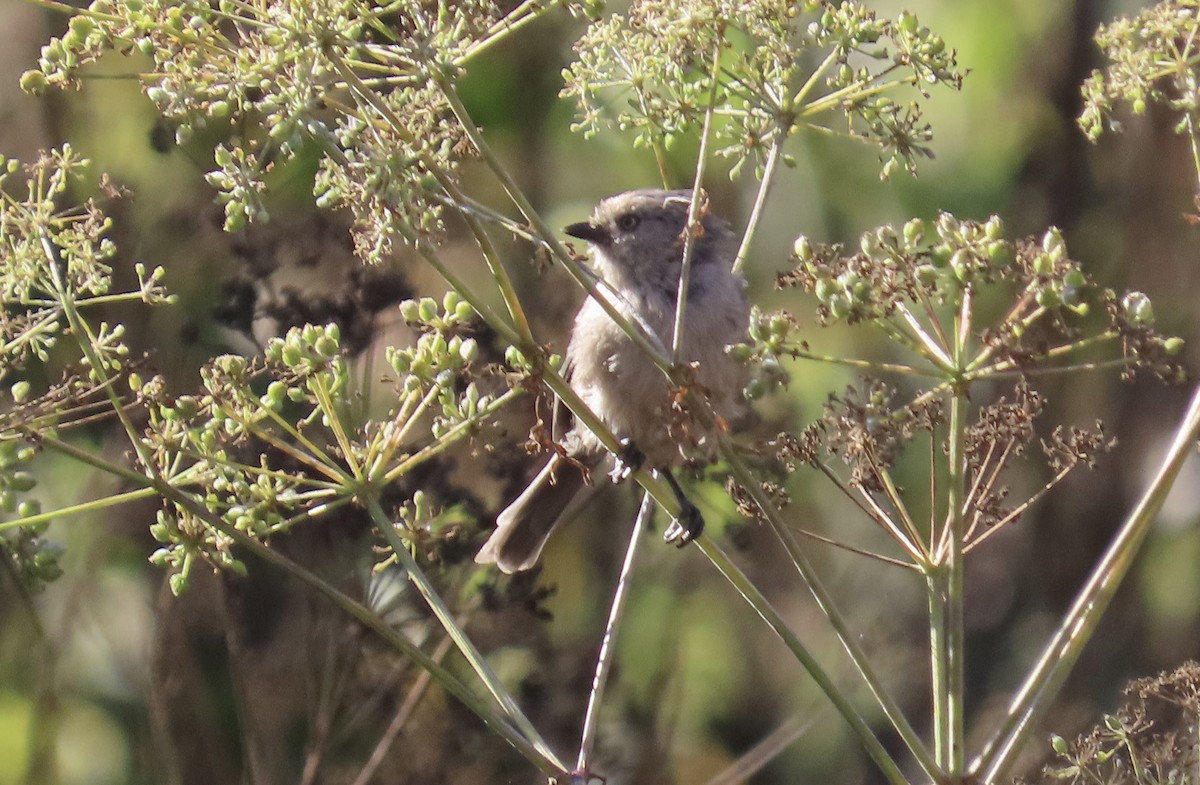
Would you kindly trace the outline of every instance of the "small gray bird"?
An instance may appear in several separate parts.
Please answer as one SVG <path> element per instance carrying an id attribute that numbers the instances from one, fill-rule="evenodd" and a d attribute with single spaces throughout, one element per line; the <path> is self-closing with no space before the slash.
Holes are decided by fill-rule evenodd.
<path id="1" fill-rule="evenodd" d="M 667 378 L 642 349 L 635 345 L 591 296 L 577 313 L 563 368 L 571 387 L 627 446 L 613 478 L 645 461 L 669 481 L 684 507 L 680 545 L 697 536 L 703 524 L 698 512 L 685 498 L 668 471 L 686 457 L 668 431 L 666 416 L 671 393 Z M 589 221 L 570 225 L 564 232 L 590 243 L 595 270 L 620 296 L 619 308 L 654 331 L 664 346 L 671 346 L 691 190 L 644 190 L 630 191 L 602 200 Z M 694 365 L 696 386 L 707 395 L 716 414 L 726 422 L 736 419 L 744 408 L 741 392 L 747 377 L 744 367 L 728 355 L 725 346 L 745 339 L 750 314 L 743 277 L 730 271 L 735 252 L 733 237 L 724 221 L 706 212 L 696 236 L 688 287 L 686 319 L 680 357 L 684 364 Z M 533 567 L 552 531 L 587 483 L 583 472 L 598 467 L 607 452 L 587 427 L 571 424 L 568 410 L 560 404 L 555 413 L 555 436 L 565 452 L 554 454 L 525 490 L 497 518 L 497 528 L 475 558 L 477 563 L 495 563 L 507 574 Z M 712 452 L 712 434 L 697 433 L 694 422 L 690 430 L 691 456 Z"/>

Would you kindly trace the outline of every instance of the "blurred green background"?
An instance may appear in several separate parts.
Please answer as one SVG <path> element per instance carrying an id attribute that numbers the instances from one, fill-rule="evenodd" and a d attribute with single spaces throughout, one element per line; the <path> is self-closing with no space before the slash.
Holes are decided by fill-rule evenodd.
<path id="1" fill-rule="evenodd" d="M 29 780 L 78 784 L 185 782 L 348 782 L 384 725 L 339 713 L 328 728 L 322 670 L 300 655 L 334 657 L 344 619 L 263 579 L 235 590 L 215 579 L 174 602 L 147 561 L 152 507 L 55 522 L 50 535 L 64 546 L 64 577 L 30 598 L 0 578 L 0 785 Z M 870 333 L 816 328 L 809 300 L 772 289 L 796 235 L 853 244 L 862 230 L 944 210 L 965 218 L 1003 217 L 1013 238 L 1061 226 L 1071 253 L 1103 285 L 1149 293 L 1163 330 L 1193 340 L 1200 307 L 1196 228 L 1186 220 L 1197 184 L 1186 146 L 1163 113 L 1125 119 L 1125 132 L 1091 146 L 1075 127 L 1081 82 L 1101 58 L 1091 39 L 1097 25 L 1144 4 L 1095 0 L 916 0 L 872 4 L 883 15 L 909 8 L 956 49 L 969 74 L 961 93 L 937 90 L 927 104 L 936 155 L 915 177 L 879 182 L 876 151 L 849 141 L 801 137 L 787 148 L 798 162 L 777 181 L 748 268 L 755 303 L 796 313 L 812 346 L 828 354 L 880 355 Z M 702 783 L 776 728 L 792 721 L 798 738 L 750 783 L 868 783 L 882 781 L 811 680 L 694 548 L 680 552 L 651 544 L 642 554 L 596 760 L 610 783 Z M 64 15 L 15 0 L 0 0 L 0 154 L 22 158 L 67 139 L 134 195 L 115 207 L 118 276 L 131 276 L 132 261 L 165 266 L 177 308 L 119 313 L 177 391 L 194 387 L 198 365 L 228 344 L 213 315 L 226 280 L 236 275 L 255 237 L 228 239 L 202 174 L 212 166 L 202 138 L 174 148 L 132 75 L 147 64 L 112 56 L 91 71 L 82 91 L 32 99 L 15 86 L 45 40 L 65 28 Z M 1151 474 L 1183 410 L 1187 389 L 1098 374 L 1045 380 L 1050 406 L 1042 427 L 1105 420 L 1120 444 L 1093 472 L 1074 476 L 1022 520 L 968 559 L 968 711 L 978 735 L 990 726 Z M 556 96 L 582 22 L 554 14 L 471 65 L 463 91 L 469 107 L 553 226 L 582 219 L 601 196 L 657 182 L 653 157 L 616 133 L 587 141 L 569 131 L 574 107 Z M 552 741 L 566 751 L 576 744 L 590 673 L 628 529 L 579 523 L 552 540 L 538 584 L 555 590 L 542 604 L 552 620 L 515 606 L 475 611 L 471 627 Z M 1126 680 L 1177 665 L 1200 652 L 1200 465 L 1185 470 L 1134 570 L 1038 736 L 1073 733 L 1115 705 Z M 921 730 L 928 710 L 927 627 L 922 589 L 915 577 L 815 545 L 812 557 Z M 535 774 L 459 707 L 432 693 L 395 754 L 371 782 L 536 782 Z M 772 538 L 750 525 L 728 525 L 740 561 L 836 676 L 853 684 L 844 658 L 803 588 L 783 570 Z M 816 473 L 801 472 L 790 480 L 793 521 L 877 547 L 883 538 Z M 509 248 L 523 294 L 540 303 L 535 330 L 560 348 L 579 296 L 559 269 L 539 275 L 525 248 Z M 786 392 L 762 402 L 767 419 L 810 421 L 826 398 L 855 379 L 842 368 L 798 362 Z M 119 490 L 110 480 L 49 456 L 39 464 L 39 495 L 48 510 Z M 301 162 L 279 172 L 272 232 L 311 232 L 311 170 Z M 725 178 L 718 165 L 708 183 L 717 210 L 740 228 L 750 210 L 756 182 Z M 733 515 L 719 485 L 696 491 L 717 533 Z M 510 478 L 527 468 L 517 423 L 498 447 Z M 591 513 L 632 520 L 632 490 L 607 493 Z M 341 739 L 341 758 L 311 767 L 311 739 L 323 731 Z M 503 204 L 498 186 L 481 169 L 466 171 L 468 190 L 490 204 Z M 695 147 L 680 143 L 670 161 L 676 186 L 690 182 Z M 375 662 L 363 642 L 364 663 L 342 666 L 367 685 L 395 664 Z M 401 259 L 414 292 L 440 292 L 430 271 Z M 294 546 L 309 557 L 339 547 L 315 536 Z M 1034 463 L 1015 484 L 1033 489 L 1047 478 Z M 478 492 L 494 511 L 505 491 L 498 482 Z M 120 454 L 120 443 L 98 428 L 94 447 Z M 917 452 L 907 468 L 916 489 L 927 459 Z M 284 740 L 265 757 L 251 752 L 263 739 Z M 1195 370 L 1200 349 L 1189 343 L 1184 363 Z M 1045 753 L 1045 744 L 1028 751 L 1030 767 Z M 464 250 L 463 269 L 484 280 Z"/>

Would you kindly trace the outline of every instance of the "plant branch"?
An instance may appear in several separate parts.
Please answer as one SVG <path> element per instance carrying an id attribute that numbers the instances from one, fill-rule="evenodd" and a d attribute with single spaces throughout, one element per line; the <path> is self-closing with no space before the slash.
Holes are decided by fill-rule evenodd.
<path id="1" fill-rule="evenodd" d="M 1005 721 L 971 765 L 970 773 L 985 782 L 997 782 L 1005 777 L 1022 745 L 1032 730 L 1032 724 L 1048 707 L 1077 661 L 1129 569 L 1155 518 L 1187 459 L 1191 455 L 1200 427 L 1200 387 L 1193 397 L 1155 477 L 1116 535 L 1102 559 L 1093 570 L 1069 611 L 1008 708 Z"/>

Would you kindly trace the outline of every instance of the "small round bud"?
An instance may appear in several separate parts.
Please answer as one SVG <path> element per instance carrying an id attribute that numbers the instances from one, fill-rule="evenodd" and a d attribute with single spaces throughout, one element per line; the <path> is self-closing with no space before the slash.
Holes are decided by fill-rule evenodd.
<path id="1" fill-rule="evenodd" d="M 793 253 L 799 260 L 804 262 L 811 261 L 814 255 L 813 249 L 811 243 L 807 237 L 802 235 L 795 240 L 793 247 Z"/>
<path id="2" fill-rule="evenodd" d="M 14 402 L 19 404 L 25 402 L 29 397 L 31 390 L 31 384 L 24 379 L 13 384 L 9 390 Z"/>

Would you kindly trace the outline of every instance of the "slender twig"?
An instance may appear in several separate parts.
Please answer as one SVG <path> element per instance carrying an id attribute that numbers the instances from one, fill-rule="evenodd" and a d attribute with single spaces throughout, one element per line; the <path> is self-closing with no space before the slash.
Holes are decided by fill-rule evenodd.
<path id="1" fill-rule="evenodd" d="M 497 675 L 454 617 L 431 582 L 409 552 L 408 546 L 400 536 L 395 523 L 384 511 L 377 497 L 364 495 L 363 502 L 376 528 L 387 542 L 410 581 L 416 588 L 485 687 L 515 726 L 545 758 L 553 762 L 561 770 L 565 770 L 565 766 L 518 706 L 512 696 L 504 687 Z"/>
<path id="2" fill-rule="evenodd" d="M 763 173 L 748 221 L 732 267 L 733 274 L 739 274 L 744 266 L 764 210 L 765 203 L 775 176 L 782 146 L 786 137 L 785 129 L 777 128 L 773 137 L 764 166 Z"/>
<path id="3" fill-rule="evenodd" d="M 929 779 L 937 780 L 938 767 L 928 750 L 901 710 L 893 697 L 884 687 L 881 680 L 862 649 L 857 636 L 837 607 L 787 525 L 783 520 L 777 506 L 771 502 L 739 456 L 732 448 L 727 438 L 721 437 L 718 442 L 720 453 L 728 464 L 735 480 L 744 487 L 756 503 L 810 592 L 825 615 L 882 711 L 909 749 Z M 838 700 L 831 694 L 831 700 Z"/>
<path id="4" fill-rule="evenodd" d="M 94 512 L 128 502 L 150 498 L 157 494 L 151 488 L 140 488 L 135 490 L 111 495 L 95 500 L 68 506 L 9 521 L 0 522 L 0 533 L 7 530 L 31 526 L 81 513 Z"/>
<path id="5" fill-rule="evenodd" d="M 429 671 L 421 671 L 396 713 L 352 784 L 353 785 L 369 785 L 379 767 L 384 761 L 388 752 L 412 715 L 432 680 L 432 676 Z M 447 634 L 429 657 L 433 662 L 440 663 L 452 647 L 452 639 Z"/>
<path id="6" fill-rule="evenodd" d="M 892 785 L 907 785 L 907 781 L 897 764 L 880 742 L 859 711 L 853 706 L 791 629 L 786 624 L 765 597 L 717 545 L 709 537 L 701 537 L 695 542 L 713 564 L 785 644 L 846 720 L 873 760 Z"/>
<path id="7" fill-rule="evenodd" d="M 896 566 L 911 570 L 919 569 L 914 563 L 890 557 L 831 538 L 816 533 L 799 527 L 793 527 L 793 531 L 800 535 L 849 552 L 882 562 L 892 566 Z"/>
<path id="8" fill-rule="evenodd" d="M 801 718 L 797 716 L 790 717 L 777 728 L 744 753 L 726 769 L 707 781 L 704 785 L 734 785 L 747 781 L 807 732 L 818 721 L 814 713 Z"/>
<path id="9" fill-rule="evenodd" d="M 1191 455 L 1200 427 L 1200 389 L 1196 390 L 1176 432 L 1175 438 L 1161 464 L 1157 474 L 1114 538 L 1103 558 L 1092 571 L 1089 578 L 1008 708 L 1004 722 L 971 765 L 970 772 L 982 782 L 998 782 L 1003 780 L 1032 729 L 1033 723 L 1048 707 L 1073 667 L 1130 568 L 1149 529 L 1179 474 L 1186 459 Z"/>
<path id="10" fill-rule="evenodd" d="M 697 160 L 683 243 L 681 266 L 678 284 L 672 337 L 671 356 L 672 362 L 677 365 L 682 359 L 685 318 L 688 299 L 690 277 L 697 237 L 701 230 L 701 210 L 708 211 L 707 197 L 703 190 L 703 182 L 708 160 L 708 149 L 711 137 L 711 128 L 719 83 L 717 72 L 724 39 L 723 32 L 716 37 L 710 74 L 710 87 Z"/>
<path id="11" fill-rule="evenodd" d="M 655 506 L 654 499 L 649 493 L 645 493 L 636 517 L 612 602 L 597 660 L 595 672 L 585 714 L 579 752 L 576 765 L 576 772 L 586 774 L 589 770 L 589 765 L 594 743 L 601 703 L 614 658 L 616 633 L 628 599 L 632 573 L 642 532 L 648 525 Z"/>

